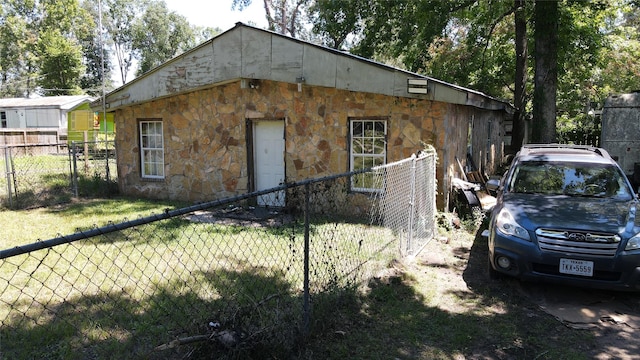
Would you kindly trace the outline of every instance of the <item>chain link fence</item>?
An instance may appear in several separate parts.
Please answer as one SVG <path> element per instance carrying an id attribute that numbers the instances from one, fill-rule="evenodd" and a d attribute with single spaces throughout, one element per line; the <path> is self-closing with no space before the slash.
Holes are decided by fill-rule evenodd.
<path id="1" fill-rule="evenodd" d="M 104 359 L 108 358 L 189 359 L 291 358 L 300 352 L 307 337 L 322 330 L 323 323 L 331 318 L 333 311 L 394 259 L 417 253 L 435 234 L 435 154 L 421 154 L 410 159 L 371 170 L 282 185 L 273 189 L 173 210 L 147 217 L 83 231 L 6 250 L 0 252 L 0 357 L 10 359 Z M 353 182 L 363 172 L 372 178 L 380 191 L 364 194 L 350 191 Z M 279 201 L 283 193 L 286 198 L 285 207 L 257 206 Z"/>
<path id="2" fill-rule="evenodd" d="M 73 143 L 69 146 L 65 143 L 54 145 L 21 145 L 4 147 L 0 156 L 0 166 L 5 175 L 0 180 L 0 200 L 3 206 L 12 209 L 21 209 L 46 206 L 69 202 L 72 197 L 85 196 L 107 196 L 117 192 L 117 180 L 114 141 L 94 141 L 96 142 Z"/>

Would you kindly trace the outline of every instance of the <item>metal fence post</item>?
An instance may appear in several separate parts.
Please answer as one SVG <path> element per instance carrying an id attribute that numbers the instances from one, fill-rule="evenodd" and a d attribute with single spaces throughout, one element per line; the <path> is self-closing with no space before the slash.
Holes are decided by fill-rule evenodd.
<path id="1" fill-rule="evenodd" d="M 77 159 L 77 145 L 75 141 L 73 141 L 72 144 L 71 148 L 72 156 L 72 169 L 71 173 L 72 179 L 72 184 L 73 188 L 74 196 L 77 197 L 79 196 L 78 185 Z"/>
<path id="2" fill-rule="evenodd" d="M 107 183 L 109 183 L 110 179 L 109 160 L 109 148 L 108 150 L 109 141 L 107 140 L 104 141 L 105 151 L 105 175 Z M 114 149 L 115 147 L 115 140 L 114 142 Z M 105 126 L 106 128 L 106 123 Z"/>
<path id="3" fill-rule="evenodd" d="M 304 230 L 304 282 L 303 286 L 304 290 L 303 299 L 303 336 L 306 338 L 310 332 L 310 296 L 309 275 L 310 271 L 309 267 L 310 247 L 310 183 L 305 183 L 305 213 L 304 217 L 305 221 Z"/>
<path id="4" fill-rule="evenodd" d="M 7 186 L 7 191 L 9 202 L 10 209 L 11 208 L 13 208 L 12 193 L 11 182 L 12 184 L 11 177 L 11 172 L 10 155 L 10 151 L 9 147 L 5 147 L 5 166 L 6 170 Z"/>
<path id="5" fill-rule="evenodd" d="M 407 251 L 408 255 L 413 255 L 413 231 L 415 211 L 416 193 L 416 161 L 415 154 L 412 160 L 412 165 L 410 171 L 410 189 L 409 209 L 408 228 Z"/>

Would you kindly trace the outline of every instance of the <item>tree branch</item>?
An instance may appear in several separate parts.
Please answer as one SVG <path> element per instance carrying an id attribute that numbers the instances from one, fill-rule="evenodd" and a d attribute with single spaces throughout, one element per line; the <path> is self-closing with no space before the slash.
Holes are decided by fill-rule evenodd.
<path id="1" fill-rule="evenodd" d="M 508 9 L 501 15 L 491 24 L 490 30 L 485 38 L 485 45 L 483 51 L 481 68 L 484 68 L 485 62 L 486 52 L 487 52 L 491 37 L 494 31 L 497 26 L 503 19 L 512 14 L 515 12 L 516 8 L 517 7 L 513 6 L 512 7 Z"/>

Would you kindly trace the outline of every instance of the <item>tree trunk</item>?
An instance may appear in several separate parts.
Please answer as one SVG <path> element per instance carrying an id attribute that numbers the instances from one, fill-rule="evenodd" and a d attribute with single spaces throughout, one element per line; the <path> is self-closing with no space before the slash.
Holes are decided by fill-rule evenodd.
<path id="1" fill-rule="evenodd" d="M 545 1 L 537 0 L 535 4 L 534 16 L 535 58 L 535 71 L 533 105 L 532 142 L 541 143 L 551 143 L 556 142 L 556 103 L 557 81 L 558 15 L 558 1 Z"/>
<path id="2" fill-rule="evenodd" d="M 524 142 L 525 134 L 525 110 L 524 112 L 526 92 L 525 87 L 527 79 L 527 47 L 526 24 L 526 17 L 525 0 L 514 0 L 515 14 L 515 44 L 516 56 L 515 79 L 514 104 L 515 110 L 513 118 L 511 148 L 511 152 L 517 152 L 521 147 Z"/>

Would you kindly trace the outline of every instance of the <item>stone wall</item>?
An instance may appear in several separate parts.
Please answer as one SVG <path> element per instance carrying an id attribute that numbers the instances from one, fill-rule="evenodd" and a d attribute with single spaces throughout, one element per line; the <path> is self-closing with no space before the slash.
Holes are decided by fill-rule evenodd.
<path id="1" fill-rule="evenodd" d="M 126 194 L 156 198 L 203 201 L 231 196 L 249 191 L 249 176 L 247 150 L 247 123 L 259 119 L 285 119 L 285 151 L 286 181 L 291 182 L 349 171 L 348 118 L 372 118 L 388 120 L 388 162 L 401 160 L 423 148 L 422 142 L 435 146 L 441 159 L 447 147 L 445 125 L 455 124 L 455 132 L 466 133 L 468 122 L 468 111 L 461 111 L 459 115 L 452 115 L 451 105 L 432 101 L 402 98 L 316 87 L 303 86 L 300 93 L 296 84 L 262 81 L 244 87 L 240 81 L 158 100 L 117 110 L 116 117 L 119 180 L 121 191 Z M 164 128 L 165 164 L 165 179 L 157 181 L 142 179 L 140 175 L 138 121 L 142 119 L 162 119 Z M 439 161 L 438 176 L 439 187 L 443 184 L 444 165 Z M 465 143 L 457 145 L 458 151 L 465 155 Z M 459 141 L 460 134 L 449 139 Z M 442 196 L 438 202 L 442 208 Z"/>

